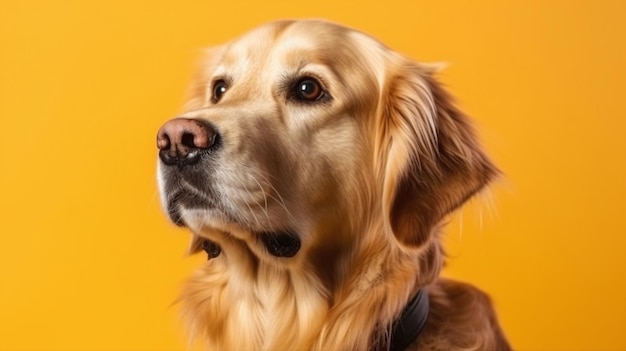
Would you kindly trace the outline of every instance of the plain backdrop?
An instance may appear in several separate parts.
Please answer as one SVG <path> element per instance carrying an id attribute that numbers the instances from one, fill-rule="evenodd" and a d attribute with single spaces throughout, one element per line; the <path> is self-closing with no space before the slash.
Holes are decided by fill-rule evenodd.
<path id="1" fill-rule="evenodd" d="M 178 114 L 200 49 L 232 39 L 259 24 L 275 19 L 312 17 L 332 19 L 371 34 L 397 50 L 419 61 L 443 61 L 450 64 L 440 77 L 475 121 L 485 146 L 506 175 L 492 187 L 491 200 L 480 199 L 451 218 L 446 233 L 450 258 L 444 275 L 478 284 L 492 295 L 506 333 L 517 350 L 626 350 L 626 85 L 626 1 L 483 1 L 362 0 L 358 1 L 158 1 L 0 0 L 0 350 L 179 350 L 187 347 L 174 302 L 185 278 L 206 256 L 184 257 L 189 234 L 168 224 L 161 212 L 155 185 L 156 131 L 162 123 Z"/>

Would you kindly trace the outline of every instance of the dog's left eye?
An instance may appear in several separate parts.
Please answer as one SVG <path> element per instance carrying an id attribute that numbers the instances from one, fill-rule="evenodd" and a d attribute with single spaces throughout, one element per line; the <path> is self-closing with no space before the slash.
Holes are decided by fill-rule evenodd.
<path id="1" fill-rule="evenodd" d="M 225 81 L 220 79 L 214 83 L 212 99 L 213 103 L 217 103 L 221 98 L 226 91 L 228 86 L 226 82 Z"/>
<path id="2" fill-rule="evenodd" d="M 309 102 L 317 101 L 324 97 L 325 93 L 320 83 L 316 80 L 310 77 L 306 77 L 298 81 L 294 88 L 294 94 L 297 100 Z"/>

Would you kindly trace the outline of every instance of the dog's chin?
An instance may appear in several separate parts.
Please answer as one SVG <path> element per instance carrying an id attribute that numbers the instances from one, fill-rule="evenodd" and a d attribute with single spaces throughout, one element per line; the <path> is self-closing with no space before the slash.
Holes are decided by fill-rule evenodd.
<path id="1" fill-rule="evenodd" d="M 177 226 L 193 228 L 193 223 L 197 221 L 197 218 L 202 217 L 203 212 L 213 212 L 216 207 L 212 200 L 211 200 L 205 196 L 201 196 L 198 191 L 192 192 L 179 190 L 165 195 L 163 200 L 165 212 L 167 213 L 170 220 Z"/>
<path id="2" fill-rule="evenodd" d="M 299 251 L 301 247 L 301 238 L 294 230 L 278 229 L 250 228 L 235 222 L 226 215 L 216 209 L 211 208 L 197 209 L 188 209 L 180 207 L 169 213 L 171 221 L 180 226 L 188 227 L 191 231 L 209 240 L 215 239 L 214 235 L 221 235 L 225 234 L 247 242 L 263 247 L 262 253 L 252 248 L 256 252 L 261 255 L 265 253 L 277 258 L 287 258 L 294 257 Z"/>
<path id="3" fill-rule="evenodd" d="M 209 233 L 213 231 L 228 233 L 238 238 L 243 239 L 251 234 L 253 231 L 243 225 L 239 224 L 221 211 L 214 207 L 196 208 L 188 208 L 180 206 L 169 213 L 171 220 L 175 223 L 176 218 L 180 218 L 178 225 L 186 227 L 198 234 Z"/>

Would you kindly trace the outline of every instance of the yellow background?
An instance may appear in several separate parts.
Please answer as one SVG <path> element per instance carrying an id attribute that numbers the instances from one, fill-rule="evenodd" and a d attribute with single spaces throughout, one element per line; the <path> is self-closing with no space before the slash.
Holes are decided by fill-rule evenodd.
<path id="1" fill-rule="evenodd" d="M 185 341 L 172 303 L 183 280 L 205 257 L 183 258 L 188 236 L 168 223 L 161 214 L 155 184 L 155 134 L 160 124 L 178 113 L 198 48 L 226 41 L 260 23 L 284 17 L 324 17 L 362 29 L 409 56 L 424 61 L 445 61 L 451 64 L 441 77 L 477 122 L 485 144 L 507 177 L 494 186 L 492 206 L 472 206 L 454 219 L 448 228 L 450 262 L 445 275 L 473 282 L 492 294 L 507 334 L 518 350 L 626 350 L 626 48 L 626 1 L 391 1 L 180 1 L 66 1 L 0 0 L 0 350 L 157 350 L 184 349 Z"/>

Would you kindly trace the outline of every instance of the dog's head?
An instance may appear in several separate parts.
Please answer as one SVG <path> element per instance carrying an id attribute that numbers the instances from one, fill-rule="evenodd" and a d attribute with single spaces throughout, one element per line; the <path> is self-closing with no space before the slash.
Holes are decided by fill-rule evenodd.
<path id="1" fill-rule="evenodd" d="M 185 113 L 163 125 L 156 136 L 159 149 L 158 178 L 162 202 L 173 222 L 190 228 L 195 238 L 202 237 L 249 252 L 261 259 L 283 265 L 301 262 L 300 257 L 329 259 L 365 240 L 378 240 L 406 251 L 423 246 L 445 216 L 486 185 L 498 172 L 480 149 L 467 119 L 433 77 L 433 68 L 410 61 L 362 33 L 323 21 L 284 21 L 263 26 L 228 44 L 209 50 L 194 81 Z M 191 249 L 199 249 L 198 240 Z"/>

